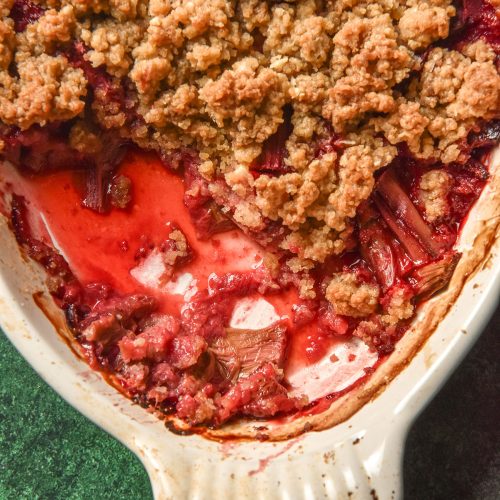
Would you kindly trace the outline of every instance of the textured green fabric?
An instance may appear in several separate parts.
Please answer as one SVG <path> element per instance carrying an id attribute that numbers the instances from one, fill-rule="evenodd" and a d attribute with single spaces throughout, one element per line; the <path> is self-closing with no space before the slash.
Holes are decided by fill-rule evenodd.
<path id="1" fill-rule="evenodd" d="M 39 378 L 0 331 L 0 500 L 21 499 L 79 500 L 124 499 L 151 499 L 152 495 L 148 477 L 138 459 L 126 448 L 73 409 Z"/>

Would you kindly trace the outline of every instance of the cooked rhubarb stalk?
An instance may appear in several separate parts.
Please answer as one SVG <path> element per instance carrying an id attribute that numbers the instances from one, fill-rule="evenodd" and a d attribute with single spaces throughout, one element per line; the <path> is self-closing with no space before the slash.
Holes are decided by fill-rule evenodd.
<path id="1" fill-rule="evenodd" d="M 373 196 L 373 198 L 384 220 L 395 235 L 405 248 L 409 256 L 416 265 L 420 265 L 428 261 L 430 256 L 423 248 L 417 239 L 410 234 L 408 230 L 394 215 L 385 202 L 376 192 Z"/>
<path id="2" fill-rule="evenodd" d="M 397 181 L 392 170 L 387 170 L 380 178 L 377 184 L 376 189 L 385 203 L 388 210 L 381 211 L 384 218 L 393 231 L 395 232 L 409 252 L 416 249 L 408 236 L 402 240 L 399 235 L 411 233 L 414 239 L 416 238 L 425 250 L 434 258 L 438 256 L 443 246 L 444 245 L 433 239 L 432 231 L 423 219 L 418 211 Z M 401 229 L 396 233 L 394 227 L 397 227 Z M 412 249 L 408 248 L 406 239 Z M 380 200 L 377 203 L 380 209 Z"/>
<path id="3" fill-rule="evenodd" d="M 206 240 L 215 234 L 228 231 L 234 229 L 234 223 L 227 216 L 223 214 L 218 206 L 213 199 L 208 186 L 208 181 L 202 177 L 197 168 L 197 161 L 187 156 L 188 159 L 183 160 L 184 168 L 184 178 L 186 188 L 184 198 L 184 203 L 188 210 L 195 228 L 198 239 Z"/>
<path id="4" fill-rule="evenodd" d="M 88 170 L 86 180 L 86 192 L 83 201 L 83 206 L 97 212 L 102 213 L 106 211 L 106 205 L 107 185 L 109 182 L 109 172 L 97 166 Z"/>
<path id="5" fill-rule="evenodd" d="M 450 280 L 456 266 L 460 258 L 460 254 L 453 252 L 449 252 L 437 260 L 423 266 L 413 271 L 409 277 L 409 281 L 412 285 L 419 299 L 424 299 L 429 297 L 446 287 Z"/>
<path id="6" fill-rule="evenodd" d="M 219 337 L 212 343 L 210 350 L 215 357 L 217 366 L 222 377 L 231 381 L 237 380 L 240 375 L 249 375 L 265 363 L 272 363 L 279 367 L 283 364 L 286 347 L 286 327 L 281 323 L 276 323 L 268 327 L 258 330 L 226 328 L 226 337 Z"/>
<path id="7" fill-rule="evenodd" d="M 276 132 L 265 141 L 261 155 L 255 161 L 251 169 L 259 174 L 274 175 L 279 175 L 290 172 L 290 168 L 285 164 L 285 159 L 287 155 L 286 142 L 292 131 L 293 127 L 291 121 L 291 110 L 285 109 L 283 119 L 285 120 L 279 126 Z"/>
<path id="8" fill-rule="evenodd" d="M 111 189 L 113 178 L 112 174 L 114 170 L 123 158 L 127 150 L 127 144 L 121 140 L 113 138 L 109 136 L 104 136 L 103 140 L 106 144 L 101 151 L 96 154 L 94 158 L 89 158 L 90 166 L 87 170 L 86 187 L 86 191 L 83 203 L 85 207 L 93 210 L 99 213 L 106 213 L 109 209 L 108 197 L 111 193 Z"/>
<path id="9" fill-rule="evenodd" d="M 373 204 L 366 202 L 359 207 L 358 214 L 360 251 L 363 258 L 370 266 L 383 290 L 386 291 L 394 285 L 398 274 L 403 275 L 414 266 L 409 256 L 405 253 L 398 241 L 395 239 L 390 230 L 384 222 L 380 220 L 380 212 L 376 210 Z M 419 256 L 415 251 L 414 258 Z"/>
<path id="10" fill-rule="evenodd" d="M 384 290 L 388 289 L 395 283 L 396 263 L 389 236 L 380 223 L 373 220 L 360 228 L 359 235 L 360 246 L 362 255 L 375 273 L 378 281 Z"/>

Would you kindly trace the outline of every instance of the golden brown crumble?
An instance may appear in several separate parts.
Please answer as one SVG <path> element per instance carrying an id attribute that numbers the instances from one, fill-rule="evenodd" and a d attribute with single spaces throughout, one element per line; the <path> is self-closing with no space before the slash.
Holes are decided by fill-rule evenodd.
<path id="1" fill-rule="evenodd" d="M 187 241 L 185 235 L 179 230 L 174 230 L 170 233 L 169 238 L 173 243 L 173 247 L 164 253 L 164 262 L 168 265 L 173 266 L 176 262 L 177 259 L 186 257 L 189 255 L 189 251 Z"/>
<path id="2" fill-rule="evenodd" d="M 450 174 L 438 169 L 427 171 L 422 177 L 419 186 L 420 189 L 419 196 L 423 204 L 427 220 L 432 222 L 446 215 L 448 210 L 448 206 L 446 198 L 451 184 Z"/>
<path id="3" fill-rule="evenodd" d="M 82 116 L 88 91 L 84 72 L 69 63 L 66 50 L 74 39 L 83 41 L 88 50 L 84 58 L 94 67 L 104 67 L 117 88 L 126 80 L 132 92 L 132 104 L 143 121 L 130 129 L 126 113 L 115 101 L 106 101 L 106 89 L 96 88 L 92 108 L 96 122 L 105 129 L 116 129 L 142 146 L 167 151 L 187 147 L 196 148 L 200 157 L 200 173 L 209 180 L 223 179 L 238 198 L 233 216 L 237 223 L 255 230 L 263 229 L 266 218 L 280 222 L 290 230 L 281 245 L 304 259 L 323 262 L 329 255 L 342 253 L 354 229 L 352 220 L 360 203 L 368 197 L 374 185 L 374 173 L 395 158 L 397 144 L 405 141 L 415 156 L 450 162 L 461 158 L 457 144 L 479 118 L 489 119 L 498 114 L 500 81 L 493 50 L 481 40 L 460 51 L 437 48 L 422 56 L 430 44 L 448 36 L 450 19 L 456 12 L 450 0 L 384 0 L 377 2 L 358 0 L 306 0 L 284 3 L 255 0 L 110 0 L 36 0 L 46 10 L 41 17 L 17 34 L 9 15 L 13 0 L 0 1 L 0 121 L 22 128 Z M 292 131 L 286 142 L 285 165 L 289 171 L 255 178 L 250 171 L 265 143 L 285 120 L 285 109 L 292 110 Z M 95 132 L 76 122 L 71 133 L 71 143 L 80 150 L 101 148 Z M 335 132 L 343 138 L 342 149 L 318 155 L 314 144 Z M 430 221 L 442 210 L 428 196 L 424 201 Z M 434 189 L 430 182 L 421 193 Z M 211 185 L 215 198 L 219 188 Z"/>
<path id="4" fill-rule="evenodd" d="M 0 20 L 0 70 L 5 71 L 9 66 L 12 60 L 13 55 L 13 51 L 15 44 L 15 34 L 13 26 L 14 22 L 10 19 L 5 18 L 2 20 Z"/>
<path id="5" fill-rule="evenodd" d="M 411 300 L 411 294 L 403 288 L 396 288 L 390 299 L 389 303 L 386 309 L 386 314 L 382 315 L 381 318 L 382 322 L 387 325 L 395 325 L 402 320 L 410 318 L 413 314 L 414 310 L 414 306 Z"/>
<path id="6" fill-rule="evenodd" d="M 500 107 L 500 76 L 495 66 L 495 53 L 484 41 L 479 41 L 465 48 L 464 54 L 441 48 L 432 49 L 418 78 L 412 80 L 406 97 L 399 98 L 395 110 L 387 117 L 374 118 L 371 122 L 377 131 L 382 132 L 393 145 L 406 140 L 413 155 L 423 158 L 437 158 L 448 163 L 459 159 L 460 150 L 456 142 L 465 137 L 475 121 L 479 118 L 491 119 L 497 115 Z"/>
<path id="7" fill-rule="evenodd" d="M 81 120 L 75 122 L 70 131 L 69 138 L 69 145 L 81 153 L 96 154 L 102 151 L 103 145 L 98 133 L 91 129 L 86 121 Z"/>
<path id="8" fill-rule="evenodd" d="M 126 76 L 133 62 L 131 53 L 141 40 L 143 36 L 144 30 L 143 24 L 135 21 L 128 21 L 124 22 L 112 19 L 109 19 L 104 21 L 95 23 L 92 27 L 92 29 L 82 28 L 80 35 L 83 42 L 91 49 L 88 53 L 88 60 L 96 67 L 105 65 L 107 72 L 118 77 Z"/>
<path id="9" fill-rule="evenodd" d="M 376 311 L 378 304 L 379 295 L 380 291 L 377 285 L 366 283 L 360 283 L 353 273 L 343 272 L 334 274 L 326 290 L 326 297 L 333 305 L 336 314 L 354 317 L 363 317 L 368 316 Z"/>
<path id="10" fill-rule="evenodd" d="M 418 5 L 410 8 L 404 12 L 398 24 L 401 38 L 405 41 L 410 49 L 414 50 L 418 50 L 426 47 L 436 40 L 446 38 L 449 31 L 449 18 L 454 15 L 454 8 L 451 6 L 434 6 L 425 2 L 423 2 Z"/>

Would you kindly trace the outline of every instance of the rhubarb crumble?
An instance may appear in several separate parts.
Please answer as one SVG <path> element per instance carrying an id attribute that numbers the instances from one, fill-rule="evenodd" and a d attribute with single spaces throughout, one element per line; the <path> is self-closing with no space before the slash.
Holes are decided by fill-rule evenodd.
<path id="1" fill-rule="evenodd" d="M 262 0 L 0 0 L 0 193 L 20 248 L 47 271 L 49 289 L 87 361 L 137 402 L 163 415 L 173 415 L 183 427 L 218 426 L 238 417 L 270 418 L 302 411 L 363 381 L 390 355 L 414 318 L 420 303 L 446 287 L 461 256 L 454 248 L 462 225 L 489 178 L 487 156 L 500 137 L 499 11 L 495 2 L 482 0 L 380 0 L 300 0 L 285 2 Z M 332 381 L 326 389 L 308 391 L 294 370 L 322 365 L 307 372 Z"/>

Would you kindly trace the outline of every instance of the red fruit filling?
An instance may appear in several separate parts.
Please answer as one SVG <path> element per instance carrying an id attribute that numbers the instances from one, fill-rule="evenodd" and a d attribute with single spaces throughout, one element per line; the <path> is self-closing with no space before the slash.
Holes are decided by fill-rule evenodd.
<path id="1" fill-rule="evenodd" d="M 193 425 L 204 423 L 219 424 L 236 415 L 267 417 L 303 408 L 306 400 L 290 395 L 284 375 L 290 339 L 300 332 L 306 363 L 315 363 L 327 356 L 330 342 L 337 338 L 347 342 L 354 334 L 383 356 L 389 354 L 407 327 L 410 317 L 393 324 L 384 323 L 383 315 L 388 314 L 396 299 L 416 304 L 446 287 L 460 257 L 452 248 L 464 216 L 478 196 L 487 179 L 487 169 L 474 154 L 467 163 L 444 166 L 424 164 L 402 154 L 380 175 L 371 198 L 360 206 L 357 217 L 357 247 L 340 256 L 331 258 L 313 272 L 318 299 L 293 303 L 291 321 L 278 321 L 262 329 L 236 328 L 228 325 L 239 299 L 257 294 L 264 297 L 280 296 L 296 286 L 302 275 L 290 272 L 284 262 L 286 255 L 276 257 L 282 263 L 276 280 L 263 271 L 233 272 L 209 277 L 208 288 L 195 292 L 177 315 L 163 313 L 159 300 L 142 292 L 125 296 L 103 283 L 80 283 L 62 256 L 46 243 L 32 236 L 24 198 L 12 197 L 11 218 L 15 236 L 30 256 L 48 271 L 51 292 L 66 316 L 92 367 L 110 372 L 130 395 L 143 404 L 152 405 L 162 412 L 173 412 Z M 222 215 L 207 183 L 196 170 L 196 155 L 186 151 L 167 161 L 184 174 L 184 201 L 198 236 L 210 240 L 218 233 L 235 229 L 229 213 Z M 163 263 L 161 283 L 170 283 L 199 259 L 181 227 L 171 223 L 162 243 L 142 242 L 134 260 L 141 266 L 155 253 Z M 324 299 L 326 287 L 335 273 L 351 273 L 358 282 L 380 290 L 379 304 L 368 317 L 349 317 L 336 313 L 335 306 Z M 427 170 L 442 168 L 454 175 L 448 197 L 450 208 L 445 219 L 429 225 L 415 196 L 419 180 Z M 117 186 L 122 175 L 128 180 L 121 196 L 114 194 L 115 200 L 128 200 L 130 179 L 119 172 L 110 177 Z M 489 141 L 470 136 L 484 146 Z M 400 177 L 401 162 L 408 167 Z M 347 362 L 355 362 L 357 355 L 351 354 Z M 44 145 L 48 135 L 40 134 Z"/>
<path id="2" fill-rule="evenodd" d="M 67 168 L 68 165 L 73 165 L 76 169 L 90 166 L 91 160 L 68 145 L 68 127 L 63 124 L 52 123 L 44 127 L 34 126 L 27 130 L 21 131 L 15 127 L 0 126 L 0 137 L 5 144 L 2 154 L 3 158 L 9 161 L 18 167 L 35 173 L 42 172 L 52 169 Z"/>
<path id="3" fill-rule="evenodd" d="M 133 268 L 127 268 L 127 277 L 138 269 L 154 271 L 161 294 L 153 294 L 142 282 L 135 293 L 114 288 L 104 281 L 83 281 L 48 240 L 34 235 L 25 198 L 13 194 L 11 202 L 11 223 L 17 240 L 30 257 L 46 269 L 50 292 L 61 307 L 90 365 L 111 375 L 135 401 L 175 415 L 193 425 L 219 425 L 236 416 L 270 417 L 302 409 L 309 402 L 295 391 L 288 364 L 288 354 L 311 366 L 327 357 L 336 364 L 340 358 L 329 351 L 333 344 L 362 339 L 380 359 L 391 353 L 411 321 L 416 306 L 447 286 L 460 257 L 453 247 L 465 218 L 489 178 L 483 156 L 500 138 L 500 122 L 491 122 L 471 132 L 461 146 L 466 162 L 447 164 L 415 160 L 401 144 L 398 157 L 379 174 L 372 196 L 358 207 L 354 234 L 346 252 L 309 271 L 292 272 L 287 262 L 294 254 L 277 248 L 288 232 L 280 223 L 266 220 L 260 231 L 243 230 L 249 238 L 273 253 L 268 266 L 248 265 L 242 270 L 209 274 L 205 287 L 192 281 L 189 298 L 179 305 L 173 291 L 165 300 L 165 293 L 203 265 L 200 241 L 211 244 L 213 253 L 219 252 L 223 236 L 243 238 L 233 215 L 241 200 L 220 178 L 209 182 L 198 171 L 199 158 L 194 150 L 185 149 L 159 154 L 166 170 L 182 178 L 184 189 L 182 202 L 191 220 L 178 222 L 176 200 L 161 213 L 163 234 L 151 234 L 129 239 L 118 241 L 122 254 L 133 253 Z M 85 154 L 69 146 L 70 124 L 54 124 L 22 130 L 1 126 L 2 157 L 33 177 L 71 167 L 76 177 L 84 179 L 81 205 L 106 219 L 118 210 L 133 214 L 137 184 L 119 169 L 130 143 L 115 134 L 98 130 L 106 147 L 94 154 Z M 79 41 L 64 51 L 70 62 L 85 73 L 92 98 L 102 109 L 123 112 L 127 128 L 143 125 L 129 96 L 127 81 L 111 77 L 101 67 L 95 68 L 84 58 L 87 48 Z M 459 8 L 452 35 L 445 43 L 455 46 L 482 37 L 498 49 L 499 22 L 492 6 L 481 0 L 469 0 Z M 292 131 L 292 108 L 287 105 L 280 125 L 250 169 L 255 178 L 264 175 L 274 177 L 293 171 L 286 163 L 286 142 Z M 430 222 L 419 198 L 421 178 L 431 170 L 443 170 L 451 179 L 443 216 Z M 242 299 L 257 296 L 287 311 L 263 328 L 236 327 L 230 322 Z M 326 291 L 334 278 L 354 286 L 375 301 L 364 313 L 351 315 L 326 299 Z M 30 2 L 16 0 L 11 12 L 16 31 L 22 31 L 42 15 L 44 9 Z M 316 157 L 334 151 L 340 153 L 346 145 L 342 137 L 326 127 L 324 136 L 312 138 Z M 296 291 L 303 280 L 309 280 L 317 298 L 298 301 Z M 349 352 L 346 362 L 355 363 L 357 355 Z M 221 252 L 221 260 L 234 258 Z"/>
<path id="4" fill-rule="evenodd" d="M 178 155 L 174 164 L 171 160 L 166 160 L 167 165 L 172 165 L 184 167 L 184 180 L 186 188 L 184 198 L 184 203 L 188 210 L 196 228 L 197 236 L 200 239 L 207 239 L 215 234 L 233 229 L 236 225 L 221 211 L 220 207 L 216 204 L 210 191 L 208 181 L 201 176 L 197 168 L 197 159 L 195 155 L 189 152 L 185 152 Z"/>
<path id="5" fill-rule="evenodd" d="M 287 155 L 286 142 L 292 131 L 291 117 L 292 113 L 291 109 L 287 107 L 284 112 L 283 123 L 279 126 L 277 131 L 264 143 L 261 155 L 257 158 L 252 167 L 252 171 L 255 177 L 264 174 L 273 176 L 290 172 L 291 168 L 284 163 Z"/>
<path id="6" fill-rule="evenodd" d="M 497 13 L 494 5 L 486 0 L 463 0 L 456 3 L 457 14 L 450 28 L 450 36 L 446 39 L 445 44 L 452 47 L 460 46 L 477 40 L 483 38 L 497 50 L 500 50 L 500 19 Z"/>
<path id="7" fill-rule="evenodd" d="M 28 0 L 15 0 L 9 15 L 14 21 L 14 27 L 16 32 L 21 32 L 25 30 L 28 24 L 31 24 L 41 17 L 45 9 L 35 3 L 31 2 Z"/>

